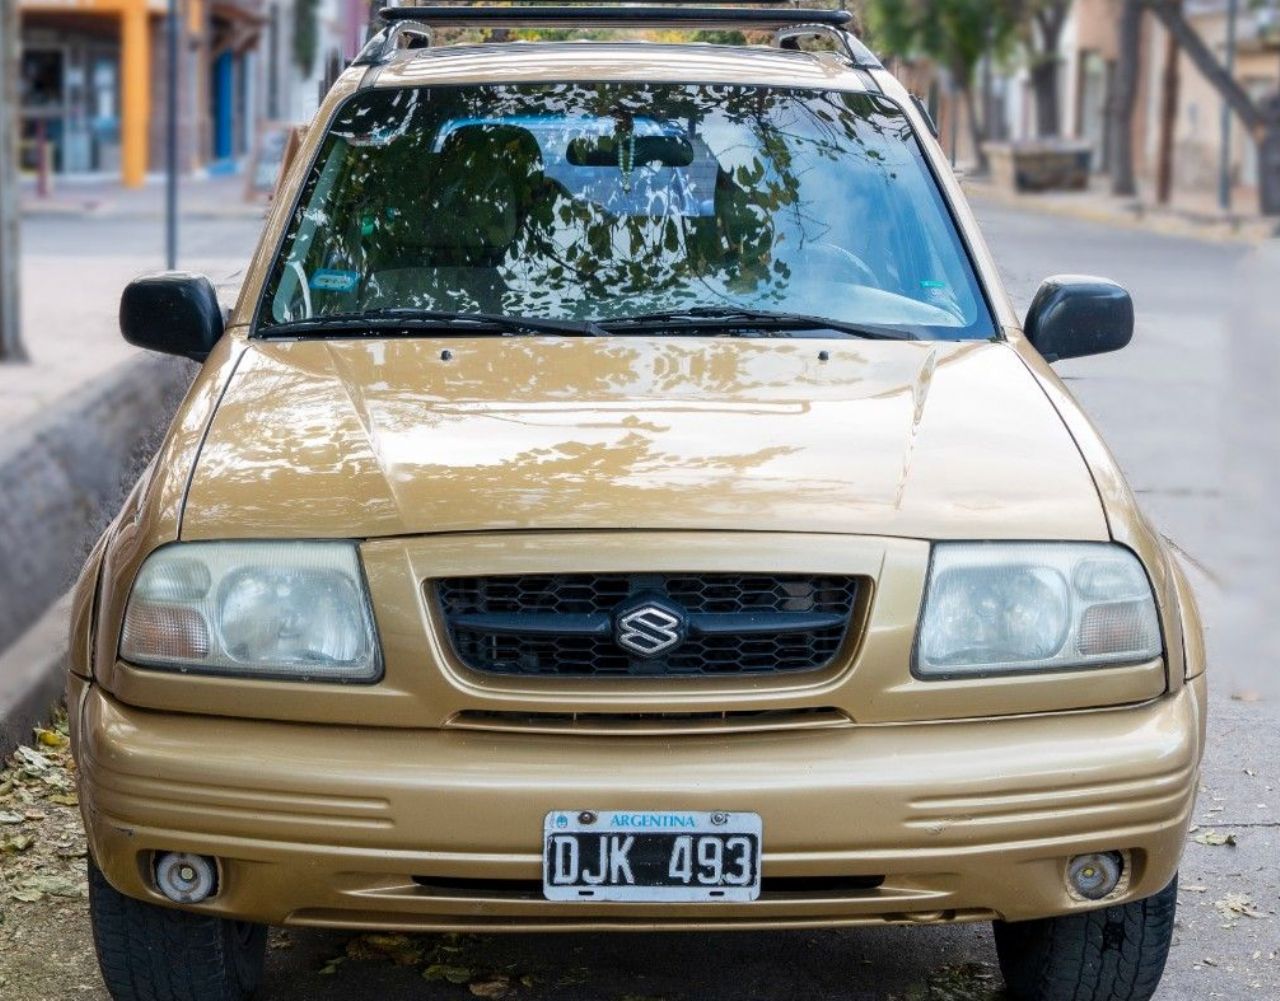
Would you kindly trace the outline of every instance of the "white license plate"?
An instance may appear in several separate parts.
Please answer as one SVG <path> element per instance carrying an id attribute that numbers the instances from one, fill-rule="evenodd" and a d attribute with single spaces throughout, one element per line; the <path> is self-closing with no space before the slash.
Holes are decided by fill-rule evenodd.
<path id="1" fill-rule="evenodd" d="M 543 881 L 545 898 L 557 901 L 626 901 L 631 902 L 752 901 L 760 897 L 762 824 L 759 814 L 734 812 L 572 810 L 549 812 L 544 821 Z"/>

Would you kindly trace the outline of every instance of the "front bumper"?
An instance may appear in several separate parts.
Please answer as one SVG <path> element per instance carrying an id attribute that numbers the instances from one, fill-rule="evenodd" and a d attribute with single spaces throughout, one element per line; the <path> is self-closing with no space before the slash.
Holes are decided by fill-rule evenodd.
<path id="1" fill-rule="evenodd" d="M 114 887 L 131 896 L 164 904 L 149 880 L 152 852 L 169 849 L 212 855 L 221 860 L 220 893 L 195 910 L 275 924 L 418 930 L 744 928 L 1035 918 L 1091 906 L 1070 897 L 1062 880 L 1066 859 L 1082 852 L 1127 850 L 1133 859 L 1127 886 L 1107 903 L 1150 896 L 1176 873 L 1192 809 L 1203 739 L 1203 678 L 1164 698 L 1131 708 L 971 721 L 750 734 L 661 737 L 532 735 L 318 726 L 195 716 L 135 709 L 76 679 L 71 683 L 83 807 L 92 854 Z M 649 904 L 553 903 L 540 898 L 542 817 L 552 809 L 752 810 L 763 815 L 765 892 L 756 903 Z M 883 876 L 872 889 L 823 888 L 822 879 Z M 771 877 L 809 877 L 805 888 L 769 889 Z"/>

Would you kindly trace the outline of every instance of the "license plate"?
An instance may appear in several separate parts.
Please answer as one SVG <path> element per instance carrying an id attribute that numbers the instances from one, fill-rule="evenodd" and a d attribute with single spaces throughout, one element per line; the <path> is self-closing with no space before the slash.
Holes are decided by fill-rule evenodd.
<path id="1" fill-rule="evenodd" d="M 553 811 L 544 821 L 544 896 L 550 900 L 655 902 L 752 901 L 760 894 L 762 823 L 759 814 L 736 812 L 636 811 Z"/>

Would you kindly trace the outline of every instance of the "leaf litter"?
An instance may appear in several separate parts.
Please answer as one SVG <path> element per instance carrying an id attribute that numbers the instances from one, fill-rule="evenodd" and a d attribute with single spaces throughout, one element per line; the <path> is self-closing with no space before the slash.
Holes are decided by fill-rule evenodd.
<path id="1" fill-rule="evenodd" d="M 8 909 L 45 902 L 76 902 L 88 895 L 84 868 L 85 844 L 77 808 L 76 781 L 65 712 L 58 710 L 49 726 L 35 728 L 31 744 L 18 747 L 0 769 L 0 922 Z"/>
<path id="2" fill-rule="evenodd" d="M 362 962 L 380 962 L 419 970 L 422 978 L 428 982 L 446 983 L 465 990 L 470 996 L 489 999 L 515 999 L 523 989 L 531 989 L 547 977 L 546 971 L 521 968 L 520 964 L 496 962 L 486 955 L 493 940 L 487 937 L 463 934 L 419 935 L 384 933 L 364 933 L 348 940 L 341 954 L 326 959 L 317 972 L 326 976 L 333 976 L 345 965 Z"/>
<path id="3" fill-rule="evenodd" d="M 924 985 L 911 991 L 898 1001 L 1003 1001 L 1005 995 L 1001 987 L 1001 980 L 993 969 L 984 963 L 971 963 L 944 966 L 930 973 Z"/>

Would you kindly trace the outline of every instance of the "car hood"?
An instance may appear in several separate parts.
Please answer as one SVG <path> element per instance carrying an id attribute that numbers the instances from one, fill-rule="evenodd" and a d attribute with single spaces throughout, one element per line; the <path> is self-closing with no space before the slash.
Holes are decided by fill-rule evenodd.
<path id="1" fill-rule="evenodd" d="M 1107 525 L 1089 470 L 1055 409 L 1008 344 L 787 339 L 538 337 L 250 342 L 225 391 L 197 460 L 183 514 L 183 538 L 362 537 L 493 530 L 650 529 L 797 531 L 945 538 L 1107 539 Z"/>

